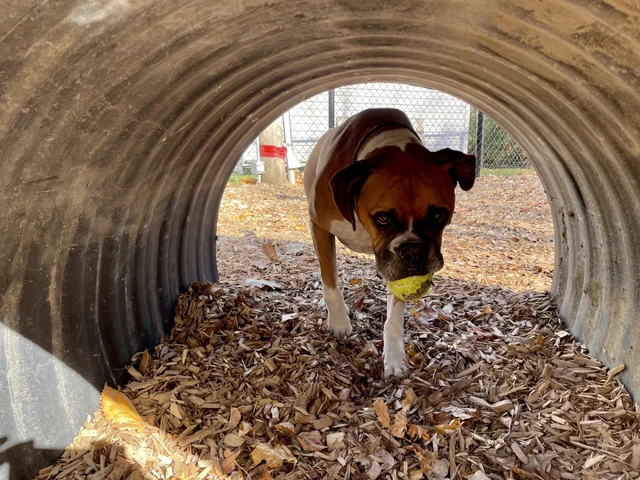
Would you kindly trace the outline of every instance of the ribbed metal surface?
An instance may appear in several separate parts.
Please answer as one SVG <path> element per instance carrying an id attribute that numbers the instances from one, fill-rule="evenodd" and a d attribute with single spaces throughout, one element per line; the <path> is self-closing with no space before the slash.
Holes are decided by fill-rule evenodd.
<path id="1" fill-rule="evenodd" d="M 374 80 L 404 82 L 439 89 L 470 102 L 500 123 L 526 149 L 551 199 L 556 232 L 556 271 L 553 288 L 564 320 L 606 365 L 628 364 L 622 379 L 640 397 L 640 324 L 638 286 L 640 275 L 640 135 L 640 7 L 632 0 L 588 1 L 533 0 L 505 1 L 366 1 L 346 0 L 198 1 L 61 0 L 5 3 L 0 8 L 0 312 L 3 327 L 0 331 L 0 438 L 8 436 L 0 474 L 30 469 L 72 438 L 83 417 L 95 407 L 95 395 L 82 393 L 118 379 L 131 353 L 156 343 L 170 325 L 172 301 L 193 280 L 215 279 L 215 220 L 224 182 L 247 143 L 276 116 L 304 98 L 335 86 Z M 49 382 L 24 380 L 35 369 Z M 22 354 L 34 351 L 46 358 Z"/>

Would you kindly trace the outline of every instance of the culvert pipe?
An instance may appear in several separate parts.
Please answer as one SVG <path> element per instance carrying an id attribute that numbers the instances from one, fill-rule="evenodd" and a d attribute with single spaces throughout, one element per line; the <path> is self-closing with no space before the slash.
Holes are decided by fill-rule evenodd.
<path id="1" fill-rule="evenodd" d="M 224 185 L 242 151 L 273 119 L 306 97 L 334 87 L 368 81 L 402 82 L 438 89 L 470 102 L 501 124 L 528 154 L 548 194 L 554 219 L 556 256 L 553 289 L 562 318 L 591 352 L 609 366 L 627 364 L 621 378 L 638 400 L 640 393 L 640 296 L 640 195 L 640 6 L 629 0 L 588 1 L 536 0 L 460 1 L 250 0 L 173 2 L 149 0 L 28 0 L 1 4 L 0 13 L 0 477 L 24 478 L 53 459 L 72 439 L 86 416 L 95 409 L 100 387 L 123 381 L 123 369 L 133 352 L 154 346 L 171 325 L 173 301 L 194 280 L 216 280 L 215 243 L 217 213 Z"/>

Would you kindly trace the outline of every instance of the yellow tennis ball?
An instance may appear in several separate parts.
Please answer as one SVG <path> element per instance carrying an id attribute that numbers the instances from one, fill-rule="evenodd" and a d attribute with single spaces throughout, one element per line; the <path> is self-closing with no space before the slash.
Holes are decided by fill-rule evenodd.
<path id="1" fill-rule="evenodd" d="M 405 301 L 417 300 L 428 292 L 432 284 L 432 274 L 420 276 L 413 276 L 393 281 L 387 281 L 390 291 L 398 298 Z"/>

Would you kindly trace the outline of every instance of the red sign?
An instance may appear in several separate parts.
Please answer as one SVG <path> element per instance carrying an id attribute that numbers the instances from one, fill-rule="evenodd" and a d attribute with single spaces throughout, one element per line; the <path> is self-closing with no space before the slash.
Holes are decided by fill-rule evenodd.
<path id="1" fill-rule="evenodd" d="M 279 147 L 272 145 L 264 145 L 260 144 L 260 156 L 268 157 L 273 158 L 281 158 L 285 159 L 287 155 L 287 147 Z"/>

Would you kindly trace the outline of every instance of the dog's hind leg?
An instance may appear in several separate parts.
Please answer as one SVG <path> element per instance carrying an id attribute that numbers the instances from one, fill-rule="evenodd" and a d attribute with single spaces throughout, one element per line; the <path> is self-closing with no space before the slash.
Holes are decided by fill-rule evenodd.
<path id="1" fill-rule="evenodd" d="M 351 334 L 352 330 L 348 313 L 348 309 L 345 303 L 344 298 L 338 284 L 338 275 L 336 259 L 335 236 L 311 221 L 311 231 L 315 249 L 319 260 L 323 287 L 323 298 L 328 310 L 328 329 L 336 336 L 347 336 Z"/>

